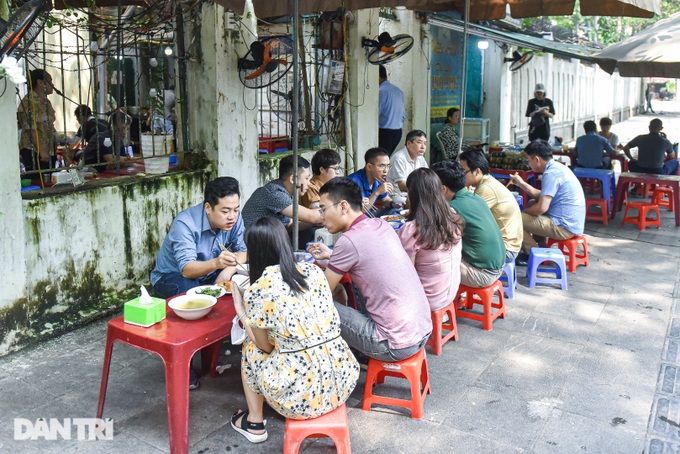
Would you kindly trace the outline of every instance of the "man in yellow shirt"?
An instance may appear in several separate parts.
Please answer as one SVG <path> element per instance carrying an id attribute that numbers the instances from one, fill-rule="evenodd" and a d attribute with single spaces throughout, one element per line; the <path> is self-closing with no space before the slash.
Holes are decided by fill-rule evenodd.
<path id="1" fill-rule="evenodd" d="M 460 154 L 459 160 L 466 172 L 466 185 L 475 187 L 474 193 L 482 197 L 489 207 L 501 231 L 506 250 L 506 262 L 514 261 L 521 248 L 523 237 L 523 226 L 521 212 L 514 196 L 505 186 L 489 174 L 489 163 L 480 150 L 469 150 Z"/>
<path id="2" fill-rule="evenodd" d="M 319 202 L 320 198 L 319 193 L 320 188 L 327 182 L 340 175 L 341 169 L 340 167 L 341 161 L 340 155 L 335 151 L 330 149 L 321 149 L 316 152 L 311 161 L 311 164 L 313 176 L 310 181 L 306 193 L 300 197 L 300 204 L 307 208 L 314 209 L 319 208 Z"/>

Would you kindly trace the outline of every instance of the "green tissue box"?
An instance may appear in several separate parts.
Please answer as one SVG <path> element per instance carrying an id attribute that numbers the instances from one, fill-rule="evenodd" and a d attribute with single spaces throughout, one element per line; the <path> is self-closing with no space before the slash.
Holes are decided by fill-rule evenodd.
<path id="1" fill-rule="evenodd" d="M 152 303 L 144 304 L 139 302 L 140 296 L 134 299 L 129 301 L 124 304 L 124 322 L 144 327 L 148 327 L 166 318 L 166 302 L 164 299 L 152 297 Z"/>

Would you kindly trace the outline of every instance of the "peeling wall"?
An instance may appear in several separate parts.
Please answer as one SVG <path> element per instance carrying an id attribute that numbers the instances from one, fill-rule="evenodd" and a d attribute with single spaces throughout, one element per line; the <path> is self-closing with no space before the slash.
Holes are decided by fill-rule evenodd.
<path id="1" fill-rule="evenodd" d="M 68 194 L 51 195 L 22 200 L 23 232 L 25 239 L 25 269 L 27 273 L 25 289 L 15 300 L 7 302 L 0 310 L 0 356 L 34 341 L 61 333 L 95 319 L 121 310 L 124 302 L 139 291 L 138 283 L 149 283 L 149 274 L 155 263 L 155 257 L 174 217 L 182 210 L 203 200 L 203 189 L 208 177 L 202 172 L 197 171 L 152 177 L 127 178 L 114 185 L 87 188 Z"/>

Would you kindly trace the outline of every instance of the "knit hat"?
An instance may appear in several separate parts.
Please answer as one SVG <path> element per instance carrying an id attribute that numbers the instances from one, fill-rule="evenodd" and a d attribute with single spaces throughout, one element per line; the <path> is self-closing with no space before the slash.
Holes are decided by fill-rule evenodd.
<path id="1" fill-rule="evenodd" d="M 541 92 L 545 93 L 546 90 L 545 89 L 544 85 L 540 83 L 537 83 L 535 87 L 535 92 Z"/>

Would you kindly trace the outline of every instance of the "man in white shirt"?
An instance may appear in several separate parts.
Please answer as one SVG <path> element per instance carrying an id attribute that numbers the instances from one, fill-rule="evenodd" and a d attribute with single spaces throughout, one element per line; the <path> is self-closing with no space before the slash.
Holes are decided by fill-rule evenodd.
<path id="1" fill-rule="evenodd" d="M 428 166 L 424 156 L 427 146 L 427 138 L 425 133 L 420 130 L 413 130 L 407 133 L 405 147 L 394 153 L 390 159 L 390 168 L 386 180 L 403 192 L 407 191 L 406 182 L 408 175 L 416 169 Z"/>

